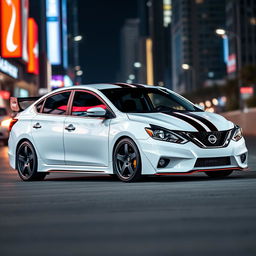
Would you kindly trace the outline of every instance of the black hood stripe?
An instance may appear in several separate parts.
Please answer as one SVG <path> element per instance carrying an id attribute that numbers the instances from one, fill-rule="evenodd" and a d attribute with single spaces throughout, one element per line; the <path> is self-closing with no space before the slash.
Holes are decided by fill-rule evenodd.
<path id="1" fill-rule="evenodd" d="M 166 113 L 167 112 L 163 113 L 180 119 L 188 123 L 196 129 L 201 132 L 204 131 L 204 132 L 207 131 L 201 124 L 190 118 L 182 115 L 177 114 L 179 113 L 174 112 Z"/>
<path id="2" fill-rule="evenodd" d="M 217 127 L 215 125 L 205 118 L 202 117 L 194 114 L 190 112 L 189 112 L 185 113 L 185 114 L 190 116 L 200 121 L 205 125 L 212 131 L 218 131 Z"/>

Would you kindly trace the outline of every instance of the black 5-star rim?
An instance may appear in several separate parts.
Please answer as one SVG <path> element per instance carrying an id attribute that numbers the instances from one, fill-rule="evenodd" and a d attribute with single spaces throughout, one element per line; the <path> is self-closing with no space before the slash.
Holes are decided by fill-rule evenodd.
<path id="1" fill-rule="evenodd" d="M 133 141 L 129 139 L 122 139 L 117 145 L 114 152 L 114 169 L 119 178 L 124 181 L 133 181 L 137 180 L 140 176 L 141 172 L 141 164 L 140 155 L 137 147 Z"/>
<path id="2" fill-rule="evenodd" d="M 17 168 L 19 175 L 22 179 L 27 181 L 30 180 L 40 180 L 44 178 L 45 177 L 45 173 L 37 173 L 37 158 L 36 153 L 32 145 L 27 141 L 25 141 L 18 147 L 16 157 L 17 164 Z"/>

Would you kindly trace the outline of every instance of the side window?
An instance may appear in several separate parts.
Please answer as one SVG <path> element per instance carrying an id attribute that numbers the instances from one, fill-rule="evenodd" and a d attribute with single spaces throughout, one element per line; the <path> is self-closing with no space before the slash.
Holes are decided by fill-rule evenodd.
<path id="1" fill-rule="evenodd" d="M 106 109 L 106 105 L 98 98 L 94 95 L 86 92 L 77 91 L 74 96 L 72 108 L 72 115 L 75 116 L 87 116 L 87 110 L 91 108 L 98 107 L 100 107 Z"/>
<path id="2" fill-rule="evenodd" d="M 62 93 L 61 93 L 48 97 L 45 102 L 42 113 L 49 114 L 62 115 L 66 113 L 70 92 L 64 92 Z"/>
<path id="3" fill-rule="evenodd" d="M 41 108 L 44 102 L 44 100 L 43 100 L 40 102 L 35 106 L 38 113 L 40 113 Z"/>

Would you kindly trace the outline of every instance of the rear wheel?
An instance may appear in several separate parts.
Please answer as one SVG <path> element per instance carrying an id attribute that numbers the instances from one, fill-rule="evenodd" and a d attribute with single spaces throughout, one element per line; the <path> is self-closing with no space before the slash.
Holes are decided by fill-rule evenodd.
<path id="1" fill-rule="evenodd" d="M 207 175 L 212 178 L 222 178 L 230 175 L 233 171 L 234 170 L 226 170 L 222 171 L 211 171 L 205 172 L 206 174 Z"/>
<path id="2" fill-rule="evenodd" d="M 46 173 L 38 173 L 37 170 L 37 156 L 34 148 L 30 142 L 26 141 L 22 142 L 24 143 L 21 143 L 17 150 L 16 156 L 17 170 L 19 175 L 22 180 L 27 181 L 38 180 L 42 180 L 46 177 Z"/>
<path id="3" fill-rule="evenodd" d="M 141 160 L 139 151 L 136 145 L 131 139 L 127 138 L 126 138 L 119 141 L 114 150 L 113 158 L 113 162 L 114 172 L 118 177 L 121 180 L 125 182 L 131 182 L 138 181 L 141 177 Z"/>

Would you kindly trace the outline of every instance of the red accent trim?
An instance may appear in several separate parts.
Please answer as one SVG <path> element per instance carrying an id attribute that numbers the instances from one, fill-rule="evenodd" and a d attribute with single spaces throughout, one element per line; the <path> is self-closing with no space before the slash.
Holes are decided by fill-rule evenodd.
<path id="1" fill-rule="evenodd" d="M 76 171 L 71 170 L 73 171 L 65 170 L 50 170 L 48 172 L 64 173 L 82 173 L 86 174 L 91 173 L 106 173 L 103 171 L 81 171 L 83 170 L 79 171 L 74 170 Z"/>
<path id="2" fill-rule="evenodd" d="M 12 128 L 15 124 L 16 123 L 18 122 L 18 119 L 14 119 L 16 118 L 12 119 L 9 125 L 9 129 L 8 127 L 9 133 L 12 129 Z"/>
<path id="3" fill-rule="evenodd" d="M 186 175 L 195 173 L 200 172 L 213 171 L 217 171 L 234 170 L 247 171 L 248 169 L 248 168 L 232 167 L 228 168 L 224 168 L 208 169 L 202 169 L 194 170 L 187 172 L 181 172 L 165 173 L 157 173 L 154 175 Z"/>

